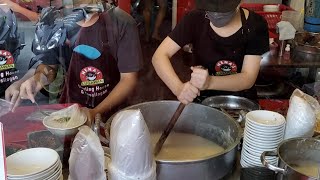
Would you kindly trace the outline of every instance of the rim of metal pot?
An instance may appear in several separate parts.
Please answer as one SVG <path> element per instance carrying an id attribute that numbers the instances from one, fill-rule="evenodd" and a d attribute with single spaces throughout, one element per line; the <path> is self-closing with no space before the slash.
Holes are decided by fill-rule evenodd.
<path id="1" fill-rule="evenodd" d="M 229 116 L 225 116 L 230 119 L 230 121 L 234 123 L 238 130 L 238 134 L 236 138 L 232 144 L 230 146 L 220 153 L 210 156 L 205 157 L 200 159 L 194 160 L 186 160 L 180 161 L 182 160 L 176 161 L 171 161 L 159 160 L 155 159 L 156 161 L 157 162 L 163 164 L 168 164 L 193 163 L 197 163 L 208 160 L 212 158 L 218 157 L 218 156 L 229 153 L 232 150 L 240 143 L 241 137 L 241 128 L 239 124 L 230 117 Z M 179 103 L 179 101 L 171 100 L 160 100 L 158 101 L 150 101 L 144 102 L 129 106 L 113 114 L 109 119 L 113 118 L 118 112 L 129 109 L 138 105 L 143 105 L 157 102 L 164 103 L 172 102 Z M 202 106 L 205 108 L 209 108 L 210 110 L 214 110 L 221 113 L 221 111 L 215 109 L 205 105 L 196 103 L 189 103 L 201 106 Z"/>
<path id="2" fill-rule="evenodd" d="M 279 151 L 281 146 L 286 143 L 290 141 L 302 141 L 309 140 L 316 141 L 320 143 L 320 139 L 311 137 L 307 138 L 303 138 L 304 137 L 300 138 L 290 138 L 283 141 L 278 145 L 277 150 L 277 154 L 279 158 L 286 166 L 291 168 L 291 169 L 295 170 L 295 168 L 294 168 L 285 161 L 284 160 L 280 155 Z M 311 176 L 312 178 L 316 178 L 318 177 L 313 177 Z M 304 174 L 306 176 L 311 177 L 309 176 Z M 302 174 L 304 173 L 300 173 Z"/>

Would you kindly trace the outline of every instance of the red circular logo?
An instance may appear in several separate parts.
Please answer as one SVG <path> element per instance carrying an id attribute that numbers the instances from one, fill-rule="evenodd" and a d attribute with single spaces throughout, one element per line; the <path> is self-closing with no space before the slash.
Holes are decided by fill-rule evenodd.
<path id="1" fill-rule="evenodd" d="M 12 54 L 8 51 L 4 50 L 0 50 L 0 65 L 3 65 L 8 64 L 6 65 L 14 64 L 14 60 Z"/>
<path id="2" fill-rule="evenodd" d="M 89 82 L 84 84 L 87 84 L 89 86 L 93 86 L 97 84 L 101 84 L 97 82 L 99 82 L 99 80 L 103 79 L 103 75 L 101 71 L 98 69 L 94 67 L 91 66 L 83 68 L 80 72 L 80 78 L 82 82 Z M 95 83 L 96 82 L 98 83 Z"/>
<path id="3" fill-rule="evenodd" d="M 216 75 L 228 75 L 237 73 L 237 66 L 234 62 L 226 60 L 221 60 L 217 62 L 215 66 Z"/>

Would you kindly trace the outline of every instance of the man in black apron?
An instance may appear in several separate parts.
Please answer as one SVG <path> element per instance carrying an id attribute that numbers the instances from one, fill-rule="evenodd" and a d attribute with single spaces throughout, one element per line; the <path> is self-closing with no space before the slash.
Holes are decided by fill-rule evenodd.
<path id="1" fill-rule="evenodd" d="M 61 58 L 66 59 L 65 65 L 67 70 L 62 94 L 60 99 L 60 103 L 77 103 L 84 107 L 88 107 L 85 112 L 91 121 L 97 113 L 109 113 L 126 99 L 133 90 L 137 81 L 137 73 L 140 69 L 142 60 L 140 43 L 137 28 L 133 19 L 123 11 L 118 8 L 112 8 L 102 13 L 98 13 L 88 14 L 89 18 L 77 23 L 81 26 L 75 42 L 68 41 L 62 50 L 56 51 L 49 53 L 43 60 L 43 64 L 39 65 L 34 76 L 21 85 L 20 92 L 20 96 L 29 99 L 34 102 L 34 96 L 44 85 L 49 83 L 56 77 L 57 64 L 61 63 Z M 65 56 L 61 57 L 61 51 L 63 51 Z"/>
<path id="2" fill-rule="evenodd" d="M 252 99 L 256 98 L 256 93 L 253 87 L 260 68 L 261 55 L 269 50 L 268 28 L 267 23 L 263 18 L 251 11 L 240 8 L 240 0 L 196 0 L 196 5 L 197 9 L 187 14 L 157 49 L 152 60 L 155 69 L 160 77 L 177 97 L 182 102 L 186 104 L 193 101 L 197 97 L 202 97 L 218 95 L 230 95 L 230 94 L 242 96 Z M 192 44 L 194 61 L 198 64 L 191 68 L 192 72 L 190 81 L 183 83 L 174 71 L 170 62 L 170 58 L 179 50 L 187 44 Z"/>

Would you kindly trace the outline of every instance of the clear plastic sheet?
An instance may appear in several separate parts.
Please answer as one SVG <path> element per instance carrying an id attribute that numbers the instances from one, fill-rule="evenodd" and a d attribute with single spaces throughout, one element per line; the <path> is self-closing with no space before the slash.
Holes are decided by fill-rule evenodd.
<path id="1" fill-rule="evenodd" d="M 102 147 L 99 139 L 97 135 L 87 126 L 81 126 L 73 142 L 69 160 L 69 175 L 68 180 L 105 180 L 107 179 L 105 171 L 104 172 L 105 166 L 105 162 L 104 151 Z"/>
<path id="2" fill-rule="evenodd" d="M 12 103 L 10 103 L 10 102 L 3 99 L 0 99 L 0 117 L 10 112 L 11 110 Z"/>
<path id="3" fill-rule="evenodd" d="M 152 150 L 151 140 L 149 131 L 140 110 L 127 110 L 123 111 L 120 111 L 114 118 L 111 125 L 110 141 L 111 161 L 108 165 L 108 175 L 109 179 L 114 180 L 156 180 L 156 166 Z"/>
<path id="4" fill-rule="evenodd" d="M 314 130 L 316 121 L 316 117 L 319 116 L 319 112 L 320 108 L 319 103 L 316 99 L 308 95 L 297 89 L 291 94 L 290 100 L 289 107 L 286 119 L 287 120 L 285 134 L 284 139 L 286 139 L 298 137 L 312 137 L 314 133 Z"/>

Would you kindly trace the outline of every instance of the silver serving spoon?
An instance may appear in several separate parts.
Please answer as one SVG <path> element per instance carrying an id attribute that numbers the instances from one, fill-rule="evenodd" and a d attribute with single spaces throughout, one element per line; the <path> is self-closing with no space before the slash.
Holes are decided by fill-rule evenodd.
<path id="1" fill-rule="evenodd" d="M 46 116 L 50 116 L 50 114 L 41 110 L 41 109 L 37 102 L 35 100 L 34 104 L 35 103 L 40 113 Z"/>

